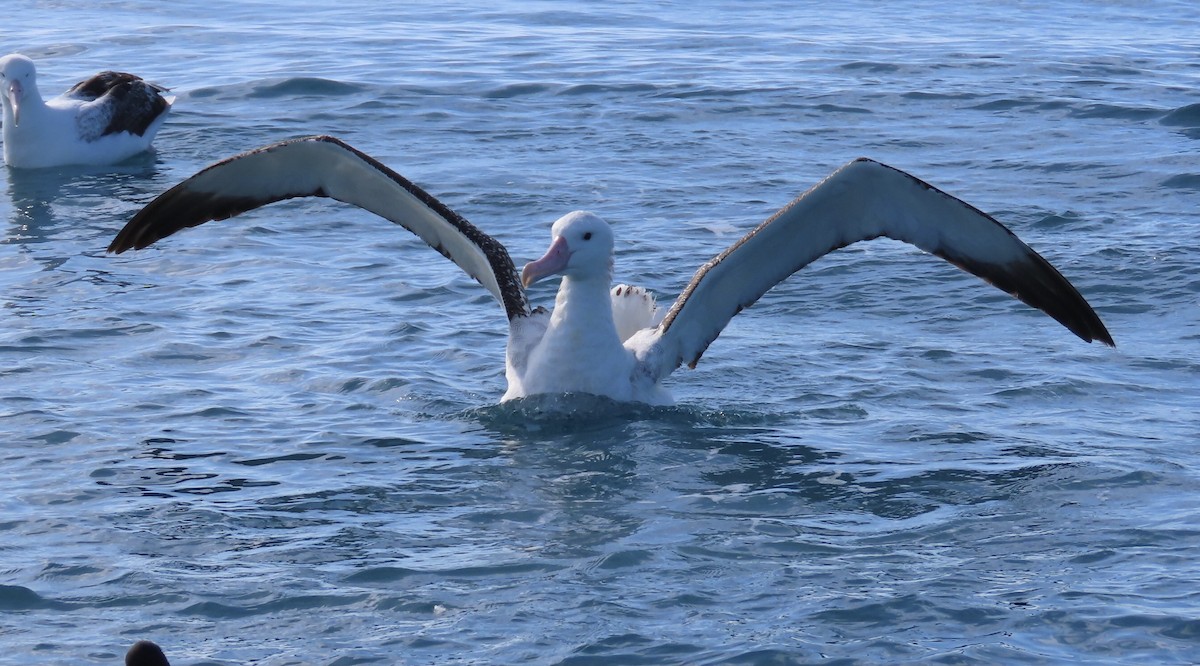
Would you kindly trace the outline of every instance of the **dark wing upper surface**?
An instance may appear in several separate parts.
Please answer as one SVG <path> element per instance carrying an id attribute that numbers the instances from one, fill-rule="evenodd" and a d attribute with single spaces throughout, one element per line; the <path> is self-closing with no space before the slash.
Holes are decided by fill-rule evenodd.
<path id="1" fill-rule="evenodd" d="M 80 111 L 83 115 L 81 122 L 86 129 L 85 134 L 93 140 L 101 136 L 123 132 L 142 136 L 154 121 L 169 109 L 170 101 L 162 95 L 168 89 L 147 82 L 135 75 L 121 72 L 104 71 L 74 85 L 63 96 L 85 101 L 85 107 Z"/>

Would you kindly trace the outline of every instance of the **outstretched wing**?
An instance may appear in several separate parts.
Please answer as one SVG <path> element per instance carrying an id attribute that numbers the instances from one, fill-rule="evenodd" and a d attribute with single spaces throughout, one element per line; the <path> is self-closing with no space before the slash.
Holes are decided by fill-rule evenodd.
<path id="1" fill-rule="evenodd" d="M 368 210 L 411 231 L 478 281 L 503 305 L 509 319 L 530 314 L 527 299 L 516 268 L 503 245 L 468 222 L 425 191 L 370 156 L 331 136 L 316 136 L 277 143 L 218 162 L 163 193 L 134 216 L 110 244 L 108 251 L 119 253 L 129 249 L 140 249 L 185 228 L 231 217 L 277 201 L 299 197 L 328 197 Z"/>
<path id="2" fill-rule="evenodd" d="M 642 360 L 645 372 L 658 380 L 685 363 L 693 367 L 735 314 L 757 301 L 764 293 L 806 265 L 832 251 L 862 240 L 886 237 L 909 243 L 940 257 L 1053 317 L 1083 340 L 1115 345 L 1104 325 L 1085 299 L 1056 269 L 992 217 L 906 173 L 863 157 L 845 165 L 700 268 L 657 328 L 641 332 L 630 345 Z"/>

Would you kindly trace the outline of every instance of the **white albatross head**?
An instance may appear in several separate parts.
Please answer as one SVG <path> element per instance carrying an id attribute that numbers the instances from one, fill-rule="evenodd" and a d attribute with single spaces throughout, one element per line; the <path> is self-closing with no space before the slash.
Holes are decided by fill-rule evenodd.
<path id="1" fill-rule="evenodd" d="M 604 279 L 607 283 L 611 278 L 614 240 L 611 228 L 604 220 L 592 213 L 583 211 L 574 211 L 558 219 L 552 226 L 551 232 L 553 241 L 543 257 L 526 265 L 521 272 L 522 282 L 526 287 L 541 279 L 558 273 L 575 280 Z"/>
<path id="2" fill-rule="evenodd" d="M 11 54 L 0 58 L 0 94 L 6 102 L 5 106 L 12 109 L 14 127 L 19 126 L 21 105 L 29 91 L 37 92 L 36 81 L 36 70 L 32 60 L 22 54 Z"/>

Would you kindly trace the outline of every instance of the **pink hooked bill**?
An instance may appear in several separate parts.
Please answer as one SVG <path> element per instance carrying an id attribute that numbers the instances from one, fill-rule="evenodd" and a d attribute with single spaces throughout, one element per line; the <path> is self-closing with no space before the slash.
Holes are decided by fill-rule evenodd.
<path id="1" fill-rule="evenodd" d="M 19 80 L 14 80 L 9 83 L 7 93 L 12 105 L 14 117 L 14 126 L 19 126 L 20 108 L 20 104 L 23 97 L 23 88 Z"/>
<path id="2" fill-rule="evenodd" d="M 553 241 L 546 253 L 539 259 L 524 266 L 521 276 L 523 286 L 528 287 L 535 282 L 545 277 L 559 273 L 565 269 L 571 254 L 565 238 L 558 236 Z"/>

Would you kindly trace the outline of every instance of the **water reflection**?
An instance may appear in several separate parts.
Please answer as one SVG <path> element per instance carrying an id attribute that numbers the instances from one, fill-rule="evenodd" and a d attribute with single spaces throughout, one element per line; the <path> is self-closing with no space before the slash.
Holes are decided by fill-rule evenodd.
<path id="1" fill-rule="evenodd" d="M 33 250 L 28 246 L 71 238 L 79 227 L 92 227 L 95 222 L 124 218 L 134 206 L 131 202 L 146 198 L 146 182 L 157 173 L 157 159 L 153 153 L 145 153 L 117 165 L 103 166 L 78 166 L 47 169 L 19 169 L 5 168 L 6 190 L 11 207 L 7 212 L 9 223 L 3 242 Z M 67 259 L 60 254 L 38 258 L 50 270 Z"/>

